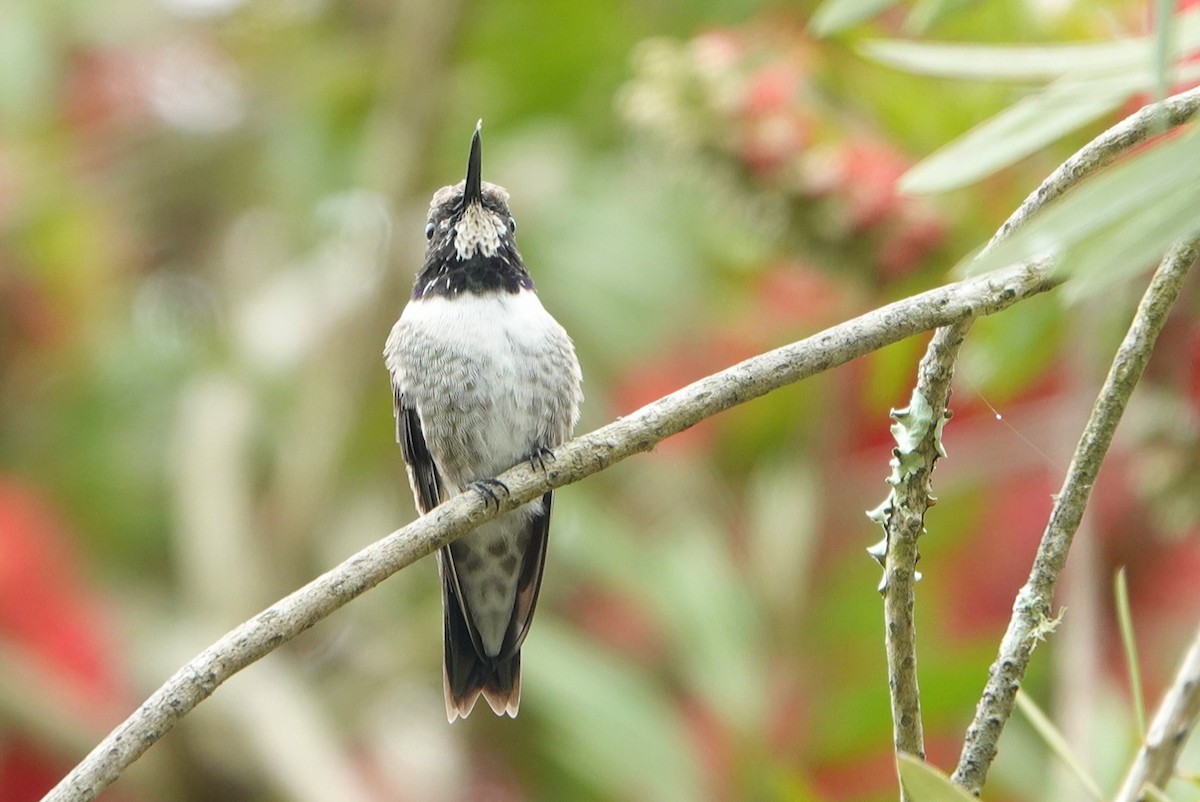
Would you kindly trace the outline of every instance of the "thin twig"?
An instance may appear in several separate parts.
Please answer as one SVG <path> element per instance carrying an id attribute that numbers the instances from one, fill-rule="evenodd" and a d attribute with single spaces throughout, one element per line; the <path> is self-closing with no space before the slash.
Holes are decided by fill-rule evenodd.
<path id="1" fill-rule="evenodd" d="M 1191 242 L 1173 247 L 1155 273 L 1108 373 L 1055 501 L 1028 580 L 1016 597 L 1011 619 L 968 732 L 953 781 L 976 795 L 980 792 L 997 751 L 998 738 L 1013 709 L 1015 697 L 1036 644 L 1055 627 L 1056 620 L 1050 615 L 1053 591 L 1114 432 L 1127 403 L 1147 363 L 1155 343 L 1186 274 L 1200 252 L 1199 243 Z"/>
<path id="2" fill-rule="evenodd" d="M 1151 789 L 1163 789 L 1171 778 L 1178 758 L 1200 715 L 1200 629 L 1195 637 L 1157 711 L 1141 748 L 1113 802 L 1141 802 L 1154 796 Z"/>
<path id="3" fill-rule="evenodd" d="M 1147 105 L 1095 138 L 1070 157 L 1047 177 L 998 230 L 988 245 L 989 250 L 1008 236 L 1030 216 L 1090 175 L 1107 166 L 1123 154 L 1152 136 L 1187 123 L 1200 109 L 1200 86 L 1169 97 L 1160 104 Z"/>
<path id="4" fill-rule="evenodd" d="M 941 443 L 942 426 L 949 416 L 947 408 L 956 355 L 972 320 L 967 319 L 937 330 L 918 369 L 918 379 L 909 408 L 891 413 L 897 422 L 893 427 L 898 443 L 892 463 L 893 489 L 884 505 L 871 516 L 885 527 L 885 540 L 874 553 L 885 566 L 881 587 L 884 597 L 885 634 L 895 751 L 925 757 L 916 659 L 914 610 L 918 539 L 924 530 L 924 515 L 934 500 L 931 493 L 931 476 L 936 460 L 944 453 Z"/>
<path id="5" fill-rule="evenodd" d="M 1103 802 L 1104 795 L 1095 780 L 1084 766 L 1075 749 L 1062 732 L 1028 694 L 1021 692 L 1016 697 L 1016 705 L 1023 713 L 1044 744 L 1054 753 L 1086 793 L 1088 798 Z M 1053 792 L 1049 798 L 1057 800 L 1062 796 Z"/>
<path id="6" fill-rule="evenodd" d="M 632 455 L 652 449 L 658 442 L 722 411 L 854 359 L 908 337 L 971 316 L 994 313 L 1057 284 L 1043 266 L 1020 266 L 941 287 L 888 305 L 804 339 L 747 360 L 683 388 L 619 420 L 561 446 L 545 473 L 522 463 L 499 477 L 510 492 L 491 506 L 475 492 L 456 496 L 406 527 L 388 535 L 234 629 L 177 672 L 48 794 L 44 802 L 62 802 L 92 799 L 194 707 L 210 695 L 224 681 L 404 567 L 429 554 L 484 521 L 540 496 L 548 489 L 578 481 Z"/>

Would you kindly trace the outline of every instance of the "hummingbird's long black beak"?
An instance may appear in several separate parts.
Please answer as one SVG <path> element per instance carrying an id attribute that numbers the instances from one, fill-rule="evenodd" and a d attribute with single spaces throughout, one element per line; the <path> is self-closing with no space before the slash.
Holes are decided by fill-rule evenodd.
<path id="1" fill-rule="evenodd" d="M 482 203 L 481 152 L 481 128 L 482 120 L 477 125 L 472 139 L 464 189 L 463 203 L 464 207 L 473 203 Z"/>

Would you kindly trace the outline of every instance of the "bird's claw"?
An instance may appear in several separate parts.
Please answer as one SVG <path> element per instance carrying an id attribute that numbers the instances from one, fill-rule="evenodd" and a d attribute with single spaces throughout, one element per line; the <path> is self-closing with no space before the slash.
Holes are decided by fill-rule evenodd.
<path id="1" fill-rule="evenodd" d="M 547 469 L 547 463 L 555 461 L 555 455 L 551 449 L 543 446 L 538 446 L 533 449 L 528 456 L 528 460 L 531 467 L 544 473 Z"/>
<path id="2" fill-rule="evenodd" d="M 493 478 L 488 478 L 475 481 L 468 486 L 482 496 L 488 505 L 494 505 L 498 511 L 502 503 L 498 492 L 506 496 L 510 494 L 509 488 L 504 483 L 497 479 Z"/>

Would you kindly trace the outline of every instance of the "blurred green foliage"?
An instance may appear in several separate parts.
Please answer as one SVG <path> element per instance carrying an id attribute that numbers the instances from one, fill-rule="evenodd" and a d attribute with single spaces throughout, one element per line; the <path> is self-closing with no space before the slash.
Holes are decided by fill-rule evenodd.
<path id="1" fill-rule="evenodd" d="M 460 177 L 474 120 L 484 117 L 485 177 L 510 188 L 520 244 L 546 305 L 575 337 L 585 374 L 587 430 L 714 370 L 947 279 L 949 269 L 984 240 L 1062 158 L 1115 117 L 1110 113 L 975 184 L 934 199 L 899 195 L 896 182 L 919 159 L 1018 100 L 1021 89 L 900 73 L 862 57 L 861 39 L 908 36 L 904 13 L 887 12 L 827 41 L 807 33 L 811 8 L 715 0 L 697 3 L 389 2 L 382 0 L 7 0 L 0 9 L 0 676 L 41 679 L 0 682 L 0 798 L 34 799 L 168 674 L 221 632 L 414 515 L 394 433 L 380 350 L 421 259 L 425 207 L 431 191 Z M 439 600 L 432 563 L 407 570 L 222 688 L 109 792 L 115 800 L 896 799 L 877 569 L 863 551 L 877 534 L 863 513 L 883 499 L 890 446 L 888 409 L 907 400 L 924 342 L 912 340 L 720 416 L 560 495 L 541 605 L 525 652 L 525 705 L 515 722 L 477 715 L 448 728 L 441 713 Z M 921 685 L 931 761 L 949 770 L 1085 411 L 1140 290 L 1135 266 L 1103 296 L 1065 310 L 1057 298 L 1039 298 L 979 324 L 965 346 L 923 551 L 917 611 Z M 1132 410 L 1084 537 L 1096 546 L 1072 564 L 1063 630 L 1039 651 L 1026 686 L 1053 716 L 1087 694 L 1093 713 L 1057 723 L 1107 789 L 1135 743 L 1109 583 L 1115 566 L 1125 564 L 1149 700 L 1154 698 L 1197 615 L 1200 338 L 1192 287 Z M 983 43 L 1094 42 L 1148 34 L 1144 4 L 917 3 L 913 12 L 929 40 Z M 1006 732 L 989 799 L 1069 799 L 1079 786 L 1055 769 L 1036 732 L 1018 720 Z"/>

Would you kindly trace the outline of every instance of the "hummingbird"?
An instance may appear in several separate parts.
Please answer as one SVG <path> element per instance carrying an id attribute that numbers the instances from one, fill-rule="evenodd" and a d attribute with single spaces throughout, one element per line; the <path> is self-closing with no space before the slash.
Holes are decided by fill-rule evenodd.
<path id="1" fill-rule="evenodd" d="M 448 498 L 471 489 L 494 502 L 505 488 L 495 477 L 524 459 L 543 469 L 557 447 L 569 438 L 579 418 L 582 375 L 571 338 L 542 305 L 515 242 L 516 227 L 505 188 L 481 180 L 481 120 L 471 140 L 465 180 L 434 192 L 427 220 L 425 257 L 409 299 L 385 344 L 384 357 L 391 380 L 397 437 L 418 511 L 425 515 Z M 533 617 L 545 564 L 552 497 L 549 491 L 540 498 L 493 519 L 439 550 L 437 557 L 443 597 L 444 633 L 443 679 L 448 721 L 468 716 L 481 694 L 496 715 L 517 716 L 520 698 L 520 651 Z"/>

